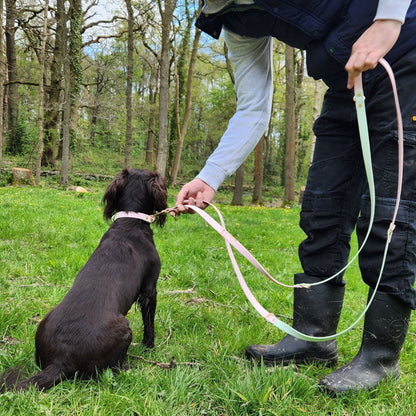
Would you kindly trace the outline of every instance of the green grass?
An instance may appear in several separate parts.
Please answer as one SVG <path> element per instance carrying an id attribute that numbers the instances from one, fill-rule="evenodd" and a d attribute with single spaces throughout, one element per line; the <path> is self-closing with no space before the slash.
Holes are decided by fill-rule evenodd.
<path id="1" fill-rule="evenodd" d="M 401 360 L 402 376 L 399 382 L 384 382 L 375 392 L 354 394 L 334 399 L 319 391 L 316 383 L 331 370 L 317 366 L 302 366 L 291 368 L 255 366 L 245 360 L 244 348 L 251 343 L 275 343 L 284 335 L 260 317 L 249 304 L 239 286 L 228 258 L 223 240 L 196 215 L 186 215 L 175 221 L 170 217 L 164 229 L 154 229 L 156 242 L 162 261 L 162 269 L 158 287 L 158 306 L 156 316 L 156 349 L 147 353 L 141 346 L 142 327 L 140 313 L 134 306 L 128 316 L 134 335 L 129 354 L 147 359 L 129 358 L 130 369 L 116 374 L 109 370 L 96 380 L 66 381 L 44 393 L 33 390 L 18 394 L 9 392 L 0 396 L 0 415 L 11 415 L 296 415 L 414 415 L 416 388 L 414 376 L 416 370 L 415 323 L 411 323 Z M 37 371 L 34 361 L 34 337 L 38 323 L 49 309 L 58 303 L 71 285 L 76 274 L 91 254 L 108 226 L 102 218 L 102 187 L 89 194 L 78 194 L 53 188 L 0 187 L 1 212 L 0 219 L 0 370 L 20 364 L 30 373 Z M 304 236 L 298 226 L 299 208 L 286 209 L 254 207 L 231 207 L 220 203 L 229 231 L 245 245 L 275 277 L 291 284 L 293 273 L 301 271 L 297 255 L 297 246 Z M 292 290 L 275 286 L 237 255 L 244 275 L 253 292 L 267 309 L 287 317 L 292 316 Z M 347 327 L 364 307 L 366 289 L 360 279 L 357 264 L 347 271 L 347 294 L 339 329 Z M 357 327 L 339 339 L 340 365 L 353 358 L 359 347 L 362 327 L 361 322 Z M 178 366 L 165 370 L 155 363 L 170 363 L 174 357 Z M 170 204 L 175 200 L 171 192 Z"/>

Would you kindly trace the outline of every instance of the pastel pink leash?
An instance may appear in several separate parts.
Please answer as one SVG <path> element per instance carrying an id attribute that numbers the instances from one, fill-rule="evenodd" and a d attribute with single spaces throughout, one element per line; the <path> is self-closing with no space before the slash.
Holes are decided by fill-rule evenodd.
<path id="1" fill-rule="evenodd" d="M 243 276 L 236 260 L 231 245 L 270 280 L 279 285 L 286 287 L 304 288 L 306 290 L 312 286 L 326 282 L 345 270 L 358 255 L 368 238 L 373 224 L 375 208 L 375 202 L 374 181 L 372 171 L 368 132 L 361 75 L 356 79 L 355 90 L 355 99 L 363 153 L 369 187 L 371 206 L 370 222 L 368 231 L 360 250 L 344 268 L 329 278 L 318 283 L 310 284 L 287 285 L 273 278 L 269 273 L 241 243 L 226 230 L 222 214 L 213 204 L 209 204 L 216 212 L 220 220 L 220 224 L 203 210 L 193 205 L 185 205 L 185 207 L 197 213 L 213 228 L 221 235 L 224 239 L 229 256 L 240 285 L 248 300 L 260 315 L 275 326 L 287 333 L 297 338 L 308 341 L 319 342 L 332 340 L 344 334 L 354 327 L 364 316 L 371 304 L 381 280 L 391 237 L 395 227 L 395 222 L 400 202 L 403 174 L 403 127 L 396 85 L 393 72 L 385 60 L 381 58 L 380 62 L 386 70 L 391 82 L 397 115 L 398 135 L 398 178 L 396 202 L 392 220 L 386 236 L 386 243 L 379 275 L 373 294 L 364 310 L 353 324 L 341 332 L 326 337 L 314 337 L 301 333 L 277 318 L 274 314 L 267 311 L 257 300 L 250 290 Z"/>

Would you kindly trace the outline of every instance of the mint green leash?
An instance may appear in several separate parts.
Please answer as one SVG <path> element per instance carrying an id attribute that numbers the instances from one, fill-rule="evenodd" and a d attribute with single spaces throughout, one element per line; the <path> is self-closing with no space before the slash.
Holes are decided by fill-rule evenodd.
<path id="1" fill-rule="evenodd" d="M 399 164 L 398 181 L 396 203 L 393 218 L 387 233 L 385 246 L 379 276 L 372 295 L 368 302 L 366 307 L 354 323 L 344 330 L 330 336 L 318 337 L 309 336 L 298 331 L 281 321 L 275 317 L 268 320 L 280 329 L 297 338 L 308 341 L 319 342 L 332 340 L 344 334 L 357 325 L 357 324 L 365 315 L 373 300 L 380 283 L 385 266 L 388 249 L 395 226 L 395 220 L 397 216 L 401 193 L 403 172 L 403 128 L 400 107 L 397 95 L 397 89 L 393 73 L 389 64 L 383 58 L 379 61 L 384 67 L 388 74 L 391 82 L 394 96 L 397 116 L 398 132 L 398 154 Z M 372 226 L 374 222 L 375 210 L 375 187 L 372 166 L 371 152 L 366 112 L 365 107 L 365 98 L 362 83 L 361 74 L 357 79 L 355 85 L 355 93 L 354 97 L 356 108 L 362 151 L 369 190 L 370 200 L 370 214 L 369 227 L 365 238 L 360 249 L 352 259 L 341 271 L 344 271 L 358 255 L 366 243 L 371 231 Z M 319 283 L 319 285 L 333 278 L 341 272 L 339 272 L 333 276 Z"/>

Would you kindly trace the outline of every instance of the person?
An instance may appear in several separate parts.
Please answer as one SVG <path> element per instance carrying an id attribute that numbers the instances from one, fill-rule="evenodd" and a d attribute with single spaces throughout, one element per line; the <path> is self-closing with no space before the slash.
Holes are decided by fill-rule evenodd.
<path id="1" fill-rule="evenodd" d="M 378 61 L 383 57 L 390 63 L 395 73 L 403 118 L 405 139 L 403 187 L 395 231 L 392 238 L 381 282 L 365 317 L 361 347 L 352 361 L 324 377 L 319 383 L 324 390 L 334 394 L 373 389 L 387 378 L 399 378 L 399 357 L 407 333 L 411 313 L 416 307 L 416 294 L 414 287 L 416 264 L 416 70 L 416 0 L 274 0 L 206 1 L 195 25 L 217 39 L 223 31 L 234 68 L 237 107 L 219 144 L 195 179 L 184 185 L 177 195 L 176 210 L 178 214 L 191 212 L 184 205 L 189 204 L 204 208 L 213 198 L 220 184 L 237 169 L 253 149 L 265 130 L 270 119 L 272 100 L 272 37 L 276 38 L 292 46 L 306 50 L 308 75 L 326 82 L 328 88 L 323 101 L 321 113 L 313 126 L 316 139 L 313 161 L 309 169 L 300 217 L 300 225 L 307 237 L 299 246 L 299 256 L 303 271 L 294 275 L 294 283 L 315 283 L 335 274 L 335 279 L 308 289 L 294 288 L 293 328 L 312 336 L 326 336 L 336 333 L 343 302 L 345 285 L 343 273 L 337 273 L 348 261 L 351 235 L 355 227 L 360 245 L 369 225 L 370 201 L 362 155 L 352 89 L 357 76 L 362 73 L 365 93 L 376 191 L 376 213 L 370 237 L 359 256 L 359 265 L 363 281 L 369 286 L 369 299 L 373 294 L 381 265 L 387 232 L 393 215 L 397 186 L 397 124 L 392 92 L 388 77 Z M 336 341 L 314 342 L 305 341 L 286 335 L 281 341 L 271 345 L 250 345 L 246 351 L 247 357 L 270 364 L 305 363 L 315 362 L 330 366 L 337 365 L 338 355 Z"/>

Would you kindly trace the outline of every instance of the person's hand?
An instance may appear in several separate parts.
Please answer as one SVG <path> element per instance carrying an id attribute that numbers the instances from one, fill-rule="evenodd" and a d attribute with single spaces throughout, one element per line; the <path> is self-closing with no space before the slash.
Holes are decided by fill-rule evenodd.
<path id="1" fill-rule="evenodd" d="M 353 46 L 351 55 L 345 67 L 348 73 L 348 80 L 347 87 L 350 89 L 354 87 L 355 79 L 361 72 L 375 68 L 379 60 L 387 54 L 396 42 L 399 36 L 401 29 L 401 22 L 396 20 L 376 20 L 358 39 Z"/>
<path id="2" fill-rule="evenodd" d="M 194 205 L 202 209 L 206 209 L 207 205 L 204 201 L 211 202 L 215 194 L 214 189 L 200 179 L 196 178 L 183 186 L 177 196 L 175 207 L 175 214 L 188 213 L 194 213 L 191 209 L 185 207 L 184 205 Z"/>

